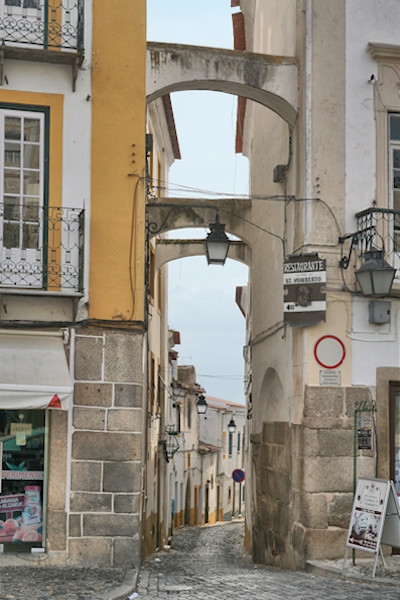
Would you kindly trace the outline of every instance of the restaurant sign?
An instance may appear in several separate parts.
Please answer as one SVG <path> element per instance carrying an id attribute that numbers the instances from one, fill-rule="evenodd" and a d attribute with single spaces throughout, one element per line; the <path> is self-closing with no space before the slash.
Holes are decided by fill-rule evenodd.
<path id="1" fill-rule="evenodd" d="M 318 254 L 308 254 L 304 255 L 291 255 L 285 260 L 283 273 L 284 279 L 284 322 L 293 326 L 302 326 L 313 325 L 321 321 L 325 320 L 326 310 L 325 288 L 326 284 L 326 261 L 319 258 Z"/>

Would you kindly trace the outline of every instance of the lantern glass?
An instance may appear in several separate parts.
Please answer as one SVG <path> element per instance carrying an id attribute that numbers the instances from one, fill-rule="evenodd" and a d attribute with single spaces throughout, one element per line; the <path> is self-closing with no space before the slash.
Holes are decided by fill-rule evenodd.
<path id="1" fill-rule="evenodd" d="M 232 416 L 228 424 L 228 432 L 231 433 L 235 433 L 236 429 L 236 424 Z"/>
<path id="2" fill-rule="evenodd" d="M 196 404 L 197 411 L 199 415 L 204 414 L 206 413 L 207 409 L 207 402 L 204 396 L 202 395 L 200 395 L 198 400 Z"/>
<path id="3" fill-rule="evenodd" d="M 355 273 L 363 295 L 368 296 L 385 296 L 389 295 L 396 271 L 396 269 L 390 266 L 383 257 L 383 252 L 376 250 L 365 252 L 365 261 Z"/>
<path id="4" fill-rule="evenodd" d="M 208 264 L 224 265 L 226 260 L 230 245 L 230 240 L 225 232 L 225 224 L 221 224 L 217 212 L 216 218 L 216 222 L 210 224 L 210 231 L 207 237 L 204 241 L 205 251 Z"/>

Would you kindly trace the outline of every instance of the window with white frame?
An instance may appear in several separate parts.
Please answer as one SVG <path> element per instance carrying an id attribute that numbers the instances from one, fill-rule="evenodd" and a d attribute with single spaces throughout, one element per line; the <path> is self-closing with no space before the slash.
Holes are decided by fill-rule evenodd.
<path id="1" fill-rule="evenodd" d="M 396 210 L 400 210 L 400 113 L 393 113 L 389 115 L 389 182 L 390 208 Z M 400 217 L 395 215 L 394 224 L 394 244 L 395 250 L 400 251 Z"/>
<path id="2" fill-rule="evenodd" d="M 48 112 L 48 108 L 39 108 L 35 110 L 23 109 L 18 105 L 14 106 L 0 104 L 0 284 L 33 287 L 43 287 L 44 237 L 44 213 L 46 180 L 45 167 L 47 152 L 47 145 L 45 132 Z"/>
<path id="3" fill-rule="evenodd" d="M 5 5 L 8 6 L 15 6 L 25 8 L 35 8 L 33 9 L 39 8 L 39 0 L 5 0 Z"/>
<path id="4" fill-rule="evenodd" d="M 0 143 L 2 147 L 1 154 L 3 158 L 0 179 L 0 188 L 4 211 L 2 226 L 2 237 L 3 247 L 11 249 L 37 250 L 41 242 L 41 210 L 43 206 L 43 138 L 44 114 L 0 109 Z"/>

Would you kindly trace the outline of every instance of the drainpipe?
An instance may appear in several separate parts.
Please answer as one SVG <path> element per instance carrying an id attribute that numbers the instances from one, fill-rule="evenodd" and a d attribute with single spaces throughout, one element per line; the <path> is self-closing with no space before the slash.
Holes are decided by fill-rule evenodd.
<path id="1" fill-rule="evenodd" d="M 307 200 L 312 198 L 312 24 L 313 0 L 306 0 L 305 29 L 305 100 L 304 104 L 305 108 L 305 143 L 304 150 L 305 192 L 304 196 Z M 308 243 L 309 232 L 308 225 L 311 221 L 312 213 L 312 202 L 305 202 L 304 219 L 305 244 Z"/>

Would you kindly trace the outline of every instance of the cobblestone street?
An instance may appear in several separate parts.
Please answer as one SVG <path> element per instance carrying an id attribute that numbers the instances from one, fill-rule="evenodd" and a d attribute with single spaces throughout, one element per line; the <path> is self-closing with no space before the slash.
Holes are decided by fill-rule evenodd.
<path id="1" fill-rule="evenodd" d="M 160 599 L 179 600 L 227 600 L 231 598 L 247 598 L 261 600 L 285 600 L 290 599 L 303 600 L 400 600 L 400 584 L 393 582 L 383 583 L 377 580 L 373 583 L 369 581 L 370 571 L 365 584 L 358 581 L 345 581 L 338 578 L 323 577 L 301 572 L 289 572 L 253 564 L 243 549 L 243 523 L 234 522 L 214 526 L 198 528 L 187 528 L 175 531 L 170 550 L 153 555 L 142 570 L 138 590 L 139 599 L 156 600 Z"/>
<path id="2" fill-rule="evenodd" d="M 265 566 L 254 565 L 243 548 L 244 526 L 242 520 L 211 526 L 175 529 L 170 549 L 153 554 L 141 568 L 137 590 L 137 600 L 226 600 L 243 598 L 254 600 L 400 600 L 400 557 L 386 557 L 386 568 L 379 560 L 376 578 L 371 579 L 373 559 L 358 560 L 355 567 L 349 564 L 346 570 L 346 580 L 341 577 L 342 561 L 314 561 L 314 567 L 319 573 L 290 572 Z M 126 600 L 134 591 L 138 573 L 134 570 L 126 572 L 120 569 L 92 569 L 65 567 L 28 566 L 29 560 L 27 556 L 27 566 L 0 566 L 0 600 Z"/>

